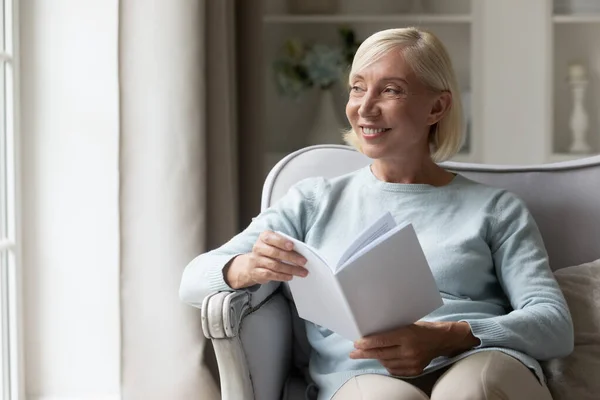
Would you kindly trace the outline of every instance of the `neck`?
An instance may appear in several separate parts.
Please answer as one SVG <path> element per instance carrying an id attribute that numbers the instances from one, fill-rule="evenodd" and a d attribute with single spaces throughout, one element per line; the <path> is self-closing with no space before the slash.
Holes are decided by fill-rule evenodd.
<path id="1" fill-rule="evenodd" d="M 452 181 L 454 175 L 440 167 L 431 159 L 429 155 L 422 157 L 414 157 L 396 158 L 392 159 L 388 158 L 376 159 L 371 166 L 372 173 L 381 181 L 392 183 L 417 184 L 427 184 L 435 186 L 444 186 Z"/>

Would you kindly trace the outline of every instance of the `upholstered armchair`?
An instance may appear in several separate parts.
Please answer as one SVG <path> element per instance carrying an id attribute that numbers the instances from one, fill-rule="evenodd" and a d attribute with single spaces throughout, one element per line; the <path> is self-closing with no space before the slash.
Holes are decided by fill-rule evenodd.
<path id="1" fill-rule="evenodd" d="M 302 372 L 308 361 L 309 348 L 302 324 L 296 314 L 285 285 L 268 284 L 253 292 L 226 292 L 214 293 L 206 297 L 202 305 L 202 325 L 205 336 L 212 340 L 219 367 L 222 396 L 225 400 L 253 399 L 262 400 L 289 399 L 304 399 L 307 388 Z M 550 258 L 552 270 L 556 270 L 600 259 L 600 155 L 582 160 L 536 166 L 494 166 L 445 162 L 445 168 L 461 173 L 471 179 L 493 186 L 506 188 L 520 196 L 527 204 L 541 230 Z M 285 193 L 291 185 L 304 178 L 314 176 L 331 177 L 347 173 L 367 165 L 371 160 L 347 146 L 323 145 L 302 149 L 287 156 L 272 169 L 265 182 L 262 197 L 262 209 L 267 208 Z"/>

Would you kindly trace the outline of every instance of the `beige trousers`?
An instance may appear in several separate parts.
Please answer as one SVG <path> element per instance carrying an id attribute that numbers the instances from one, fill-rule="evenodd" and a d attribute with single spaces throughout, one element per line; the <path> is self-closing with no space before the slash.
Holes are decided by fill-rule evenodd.
<path id="1" fill-rule="evenodd" d="M 373 374 L 361 375 L 351 379 L 343 385 L 331 400 L 492 400 L 552 400 L 551 394 L 546 386 L 540 383 L 536 376 L 519 361 L 501 352 L 495 351 L 486 351 L 474 354 L 455 363 L 445 370 L 428 374 L 413 380 L 403 380 L 387 376 Z"/>

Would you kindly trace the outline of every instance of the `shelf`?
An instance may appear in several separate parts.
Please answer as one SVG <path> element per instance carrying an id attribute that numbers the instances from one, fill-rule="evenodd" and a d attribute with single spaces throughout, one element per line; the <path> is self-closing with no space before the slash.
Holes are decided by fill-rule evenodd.
<path id="1" fill-rule="evenodd" d="M 291 15 L 282 14 L 278 15 L 267 15 L 262 18 L 265 23 L 386 23 L 384 22 L 421 24 L 424 23 L 442 23 L 446 24 L 471 23 L 472 19 L 471 15 L 465 14 L 454 14 L 456 15 L 442 14 L 438 15 L 434 14 L 407 14 L 373 15 L 346 14 L 318 15 Z"/>
<path id="2" fill-rule="evenodd" d="M 600 23 L 600 13 L 596 14 L 572 14 L 554 15 L 552 19 L 554 23 L 560 24 L 573 23 Z"/>

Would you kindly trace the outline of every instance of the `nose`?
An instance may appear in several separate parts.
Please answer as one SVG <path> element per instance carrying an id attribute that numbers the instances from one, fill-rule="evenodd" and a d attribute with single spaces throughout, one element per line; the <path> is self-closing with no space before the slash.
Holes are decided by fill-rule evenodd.
<path id="1" fill-rule="evenodd" d="M 363 118 L 375 117 L 380 115 L 381 111 L 378 104 L 377 99 L 370 93 L 366 93 L 360 100 L 360 105 L 358 111 L 359 116 Z"/>

